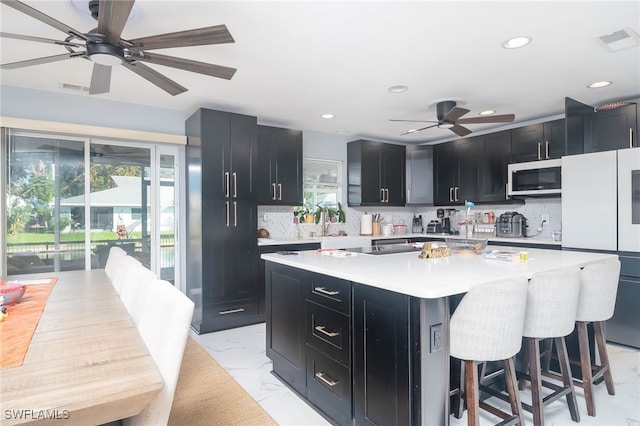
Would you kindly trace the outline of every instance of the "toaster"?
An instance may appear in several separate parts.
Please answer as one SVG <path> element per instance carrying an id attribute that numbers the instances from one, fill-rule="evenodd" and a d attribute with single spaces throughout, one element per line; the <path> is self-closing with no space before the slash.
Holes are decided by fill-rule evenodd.
<path id="1" fill-rule="evenodd" d="M 513 238 L 526 237 L 527 219 L 522 214 L 515 212 L 506 212 L 500 215 L 496 223 L 496 235 L 499 237 L 511 237 Z"/>

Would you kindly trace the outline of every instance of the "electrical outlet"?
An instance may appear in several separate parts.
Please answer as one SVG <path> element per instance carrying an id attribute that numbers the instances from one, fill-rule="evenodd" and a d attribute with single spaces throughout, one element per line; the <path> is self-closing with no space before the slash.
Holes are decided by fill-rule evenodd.
<path id="1" fill-rule="evenodd" d="M 443 348 L 443 346 L 442 323 L 439 324 L 431 325 L 430 330 L 430 353 L 435 353 L 433 352 L 441 351 Z"/>
<path id="2" fill-rule="evenodd" d="M 549 220 L 550 220 L 548 212 L 547 214 L 542 214 L 541 217 L 541 221 L 546 224 L 549 225 Z"/>

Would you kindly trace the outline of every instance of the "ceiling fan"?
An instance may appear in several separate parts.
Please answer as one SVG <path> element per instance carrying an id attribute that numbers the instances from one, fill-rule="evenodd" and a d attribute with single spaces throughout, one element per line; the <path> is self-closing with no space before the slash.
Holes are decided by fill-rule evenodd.
<path id="1" fill-rule="evenodd" d="M 148 52 L 150 50 L 179 47 L 232 43 L 235 42 L 225 25 L 221 25 L 144 37 L 128 40 L 121 38 L 121 34 L 127 21 L 135 0 L 89 0 L 89 9 L 92 15 L 98 22 L 98 26 L 85 34 L 17 0 L 0 0 L 0 2 L 67 34 L 65 40 L 58 40 L 11 33 L 0 33 L 0 37 L 60 45 L 67 49 L 67 53 L 0 65 L 0 69 L 13 69 L 77 58 L 83 58 L 94 62 L 89 94 L 109 93 L 110 89 L 111 73 L 112 66 L 121 65 L 174 96 L 189 90 L 142 63 L 151 63 L 230 80 L 237 69 Z"/>
<path id="2" fill-rule="evenodd" d="M 478 124 L 491 123 L 512 122 L 515 118 L 515 114 L 508 114 L 487 116 L 468 118 L 460 118 L 471 110 L 455 106 L 457 102 L 449 100 L 436 103 L 437 115 L 437 121 L 421 120 L 390 119 L 390 121 L 407 122 L 420 122 L 437 123 L 421 128 L 407 131 L 401 135 L 416 133 L 431 128 L 436 127 L 444 129 L 448 129 L 460 136 L 465 136 L 473 132 L 461 124 Z"/>

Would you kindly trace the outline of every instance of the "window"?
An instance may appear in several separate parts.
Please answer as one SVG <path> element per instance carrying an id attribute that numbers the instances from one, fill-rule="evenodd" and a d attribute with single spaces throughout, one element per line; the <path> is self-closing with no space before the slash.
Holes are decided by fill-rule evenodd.
<path id="1" fill-rule="evenodd" d="M 303 163 L 304 197 L 304 208 L 312 212 L 317 204 L 335 209 L 342 200 L 342 162 L 338 161 L 312 159 L 304 158 Z"/>

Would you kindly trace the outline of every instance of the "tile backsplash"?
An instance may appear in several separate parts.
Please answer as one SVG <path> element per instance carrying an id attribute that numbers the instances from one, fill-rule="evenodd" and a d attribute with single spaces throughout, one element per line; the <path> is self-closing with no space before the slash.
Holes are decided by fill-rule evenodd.
<path id="1" fill-rule="evenodd" d="M 471 212 L 486 212 L 493 211 L 497 217 L 504 212 L 516 211 L 524 215 L 528 220 L 528 235 L 536 234 L 544 216 L 548 216 L 549 222 L 544 224 L 540 233 L 532 238 L 551 239 L 551 232 L 561 229 L 561 198 L 548 198 L 538 199 L 532 198 L 526 200 L 525 204 L 515 204 L 477 205 Z M 360 231 L 360 220 L 363 213 L 380 213 L 385 222 L 396 224 L 406 224 L 410 232 L 413 215 L 422 215 L 424 227 L 431 220 L 437 218 L 437 207 L 422 207 L 418 206 L 369 208 L 360 207 L 352 208 L 345 206 L 346 223 L 333 223 L 329 225 L 329 234 L 336 234 L 340 231 L 344 231 L 349 235 L 358 235 Z M 293 207 L 269 206 L 259 206 L 258 211 L 258 228 L 267 228 L 272 238 L 294 239 L 297 229 L 301 237 L 306 238 L 313 232 L 318 236 L 321 232 L 320 225 L 310 224 L 293 224 Z M 460 206 L 456 209 L 464 211 L 464 207 Z"/>

